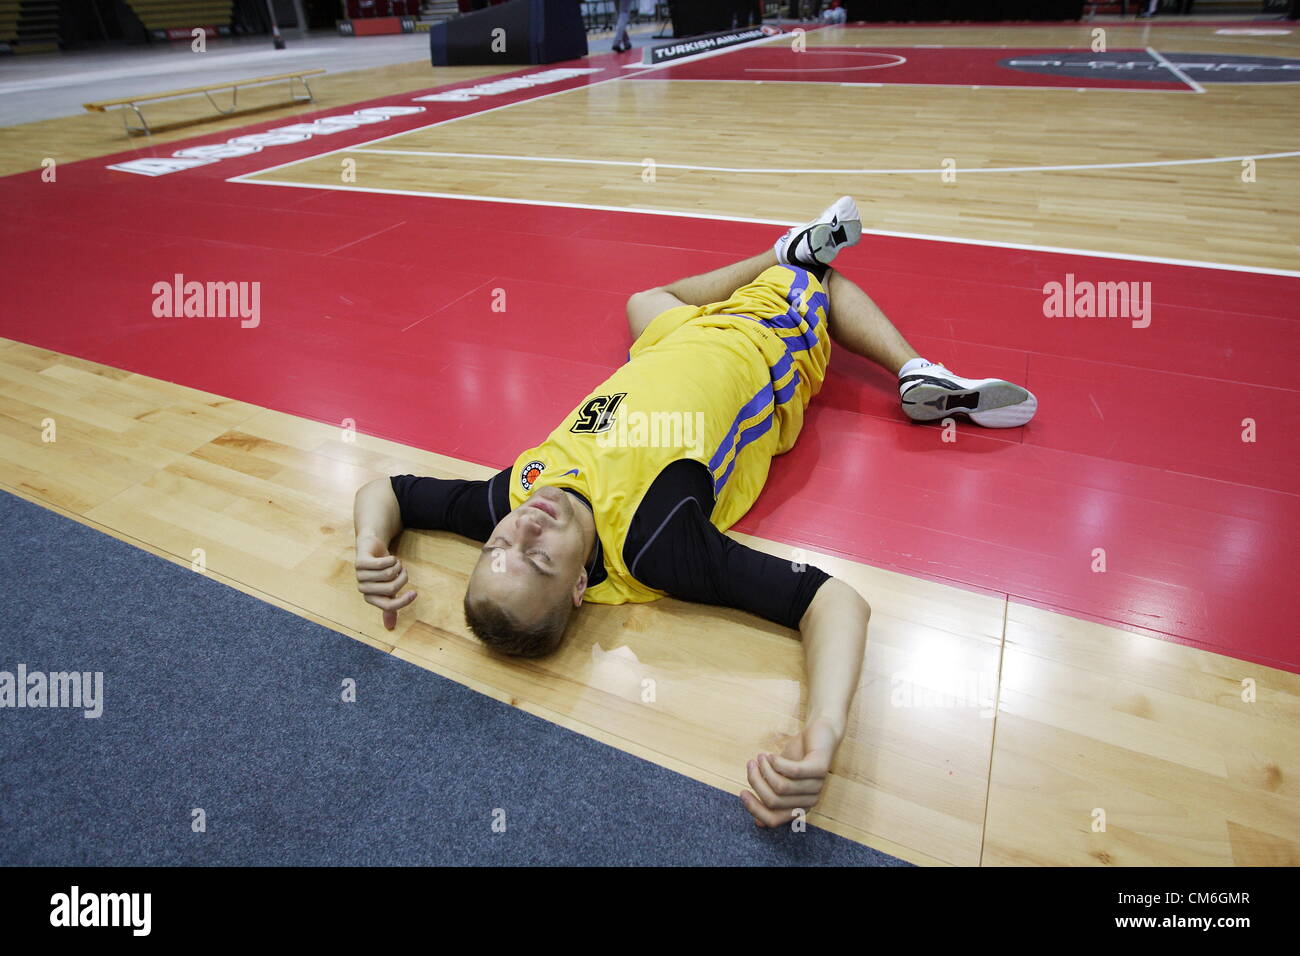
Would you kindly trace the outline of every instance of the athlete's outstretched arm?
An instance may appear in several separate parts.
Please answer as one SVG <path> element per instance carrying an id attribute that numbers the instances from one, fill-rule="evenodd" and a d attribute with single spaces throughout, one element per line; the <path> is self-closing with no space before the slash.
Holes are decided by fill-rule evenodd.
<path id="1" fill-rule="evenodd" d="M 728 299 L 735 290 L 751 282 L 766 269 L 777 264 L 775 253 L 769 249 L 763 253 L 704 274 L 683 278 L 667 285 L 641 291 L 630 297 L 627 306 L 629 325 L 635 341 L 651 320 L 663 312 L 682 305 L 700 306 Z"/>
<path id="2" fill-rule="evenodd" d="M 392 630 L 396 627 L 397 611 L 415 601 L 418 592 L 411 591 L 398 595 L 407 582 L 407 574 L 399 559 L 389 551 L 391 542 L 402 530 L 400 505 L 388 477 L 368 482 L 358 490 L 354 503 L 354 526 L 356 534 L 356 550 L 355 567 L 359 590 L 364 596 L 365 601 L 382 610 L 385 629 Z"/>
<path id="3" fill-rule="evenodd" d="M 759 826 L 782 826 L 790 823 L 794 809 L 810 810 L 819 800 L 836 751 L 845 734 L 849 711 L 860 677 L 871 607 L 849 584 L 831 577 L 819 589 L 800 622 L 809 685 L 804 726 L 800 734 L 789 739 L 780 755 L 762 754 L 748 764 L 748 778 L 753 791 L 741 793 L 746 807 Z"/>

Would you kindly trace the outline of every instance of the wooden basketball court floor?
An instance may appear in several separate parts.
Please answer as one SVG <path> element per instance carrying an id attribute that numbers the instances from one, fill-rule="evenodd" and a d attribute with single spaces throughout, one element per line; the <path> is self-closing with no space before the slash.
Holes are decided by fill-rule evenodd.
<path id="1" fill-rule="evenodd" d="M 922 352 L 965 373 L 1023 380 L 1043 400 L 1038 420 L 1012 434 L 912 426 L 901 417 L 888 377 L 840 353 L 797 448 L 777 462 L 765 496 L 734 533 L 757 548 L 807 559 L 856 584 L 875 609 L 861 686 L 816 824 L 920 864 L 1292 865 L 1300 861 L 1296 560 L 1298 440 L 1285 416 L 1295 397 L 1300 236 L 1296 84 L 1188 83 L 1169 67 L 1158 85 L 1001 85 L 971 78 L 1000 51 L 1088 51 L 1102 27 L 1110 51 L 1296 57 L 1298 34 L 1221 34 L 1224 23 L 1079 25 L 843 28 L 809 31 L 802 55 L 786 39 L 660 71 L 626 69 L 633 55 L 522 69 L 390 67 L 324 78 L 320 103 L 158 135 L 129 149 L 109 117 L 70 117 L 1 130 L 5 305 L 0 329 L 0 487 L 558 724 L 737 794 L 749 759 L 800 726 L 802 654 L 794 634 L 734 612 L 678 603 L 585 608 L 557 656 L 521 665 L 488 657 L 466 631 L 459 600 L 476 546 L 444 534 L 406 532 L 399 548 L 421 597 L 390 633 L 353 587 L 350 506 L 356 486 L 387 473 L 485 477 L 533 442 L 627 354 L 622 302 L 631 292 L 752 253 L 844 192 L 857 197 L 869 235 L 837 265 L 869 291 Z M 151 289 L 179 273 L 187 280 L 261 282 L 261 315 L 253 326 L 228 317 L 159 318 Z M 1077 280 L 1151 282 L 1151 321 L 1044 315 L 1044 286 Z M 317 118 L 393 107 L 356 128 L 227 141 Z M 533 86 L 473 92 L 490 77 L 572 67 L 592 71 Z M 857 67 L 901 61 L 933 63 L 930 81 L 894 83 Z M 40 178 L 44 158 L 58 160 L 57 181 Z M 723 827 L 750 825 L 740 803 Z"/>

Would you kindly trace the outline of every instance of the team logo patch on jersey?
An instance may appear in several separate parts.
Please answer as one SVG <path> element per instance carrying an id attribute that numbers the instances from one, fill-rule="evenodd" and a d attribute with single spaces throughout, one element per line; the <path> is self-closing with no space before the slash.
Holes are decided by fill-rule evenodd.
<path id="1" fill-rule="evenodd" d="M 572 433 L 593 434 L 608 431 L 613 425 L 615 411 L 626 396 L 626 392 L 616 394 L 595 396 L 584 403 L 577 413 L 577 419 L 570 429 Z"/>
<path id="2" fill-rule="evenodd" d="M 524 491 L 529 491 L 546 467 L 544 463 L 536 460 L 529 463 L 523 468 L 520 477 L 521 485 Z"/>

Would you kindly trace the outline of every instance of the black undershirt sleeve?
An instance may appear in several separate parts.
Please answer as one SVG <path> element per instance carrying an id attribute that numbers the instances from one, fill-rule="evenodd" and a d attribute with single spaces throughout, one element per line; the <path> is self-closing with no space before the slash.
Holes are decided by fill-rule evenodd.
<path id="1" fill-rule="evenodd" d="M 445 530 L 479 541 L 486 541 L 499 520 L 509 512 L 508 487 L 510 469 L 506 469 L 487 480 L 442 479 L 409 475 L 394 476 L 389 480 L 400 507 L 402 525 L 407 528 Z"/>
<path id="2" fill-rule="evenodd" d="M 830 575 L 815 566 L 802 565 L 746 547 L 718 530 L 709 520 L 714 502 L 711 478 L 706 468 L 697 462 L 681 460 L 663 471 L 646 495 L 633 520 L 623 554 L 634 579 L 683 600 L 737 608 L 796 630 L 812 599 Z"/>

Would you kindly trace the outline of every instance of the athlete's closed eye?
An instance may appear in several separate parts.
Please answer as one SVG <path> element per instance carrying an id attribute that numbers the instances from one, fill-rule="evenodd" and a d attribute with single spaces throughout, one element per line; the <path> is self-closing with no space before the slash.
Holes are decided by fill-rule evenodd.
<path id="1" fill-rule="evenodd" d="M 548 553 L 539 549 L 533 549 L 525 554 L 526 562 L 534 571 L 549 576 L 555 572 L 549 569 L 553 567 L 553 561 Z M 480 551 L 484 553 L 501 551 L 511 548 L 511 542 L 500 536 L 496 536 L 488 541 Z M 539 563 L 538 558 L 545 562 L 545 568 Z"/>

